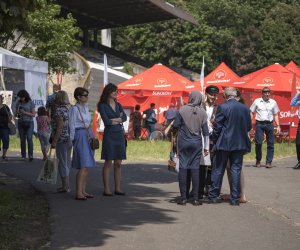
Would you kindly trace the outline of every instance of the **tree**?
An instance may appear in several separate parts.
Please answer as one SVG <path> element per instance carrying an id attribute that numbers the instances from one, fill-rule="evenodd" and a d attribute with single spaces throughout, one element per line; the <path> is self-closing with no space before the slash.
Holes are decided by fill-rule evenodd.
<path id="1" fill-rule="evenodd" d="M 0 0 L 0 44 L 5 47 L 6 47 L 8 40 L 12 37 L 15 30 L 23 30 L 25 26 L 27 16 L 28 16 L 29 12 L 35 10 L 38 6 L 37 0 L 11 0 L 7 1 Z"/>
<path id="2" fill-rule="evenodd" d="M 77 50 L 80 44 L 80 43 L 75 37 L 79 30 L 76 26 L 76 21 L 70 14 L 65 18 L 59 17 L 60 11 L 60 6 L 47 1 L 48 0 L 38 0 L 39 8 L 27 15 L 23 29 L 14 30 L 10 38 L 10 50 L 14 50 L 16 47 L 21 45 L 22 48 L 19 53 L 29 58 L 43 60 L 49 62 L 49 71 L 53 73 L 59 72 L 62 73 L 71 72 L 72 68 L 70 62 L 70 53 Z"/>

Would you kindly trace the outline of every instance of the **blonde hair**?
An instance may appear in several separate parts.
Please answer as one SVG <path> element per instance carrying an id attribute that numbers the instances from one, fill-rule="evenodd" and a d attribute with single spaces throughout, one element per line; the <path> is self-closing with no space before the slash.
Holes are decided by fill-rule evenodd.
<path id="1" fill-rule="evenodd" d="M 60 105 L 66 104 L 70 104 L 69 99 L 67 92 L 66 92 L 62 90 L 61 90 L 57 92 L 55 98 L 55 104 Z"/>

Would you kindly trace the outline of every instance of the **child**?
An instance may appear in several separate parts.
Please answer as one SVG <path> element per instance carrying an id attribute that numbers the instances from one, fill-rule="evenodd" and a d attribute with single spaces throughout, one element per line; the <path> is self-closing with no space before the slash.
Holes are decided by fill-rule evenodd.
<path id="1" fill-rule="evenodd" d="M 45 161 L 47 158 L 47 156 L 49 148 L 49 137 L 50 133 L 49 128 L 50 120 L 47 114 L 45 107 L 42 106 L 38 108 L 38 116 L 36 117 L 37 123 L 37 132 L 39 140 L 40 140 L 41 148 L 43 155 L 43 160 Z"/>

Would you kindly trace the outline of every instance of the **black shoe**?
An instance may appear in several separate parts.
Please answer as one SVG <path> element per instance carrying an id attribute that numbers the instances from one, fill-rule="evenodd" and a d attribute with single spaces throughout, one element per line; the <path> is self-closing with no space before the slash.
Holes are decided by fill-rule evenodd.
<path id="1" fill-rule="evenodd" d="M 29 161 L 32 162 L 33 160 L 32 156 L 31 158 L 30 156 Z"/>
<path id="2" fill-rule="evenodd" d="M 299 162 L 292 168 L 295 169 L 300 169 L 300 162 Z"/>
<path id="3" fill-rule="evenodd" d="M 185 199 L 181 199 L 178 201 L 177 202 L 178 205 L 182 205 L 185 206 L 187 202 L 187 200 Z"/>
<path id="4" fill-rule="evenodd" d="M 110 197 L 114 195 L 111 193 L 107 193 L 103 192 L 103 196 L 107 196 Z"/>
<path id="5" fill-rule="evenodd" d="M 114 194 L 117 195 L 125 196 L 126 194 L 123 192 L 121 192 L 115 191 Z"/>
<path id="6" fill-rule="evenodd" d="M 239 206 L 240 204 L 241 203 L 237 200 L 238 201 L 230 201 L 230 205 L 235 206 Z"/>
<path id="7" fill-rule="evenodd" d="M 210 204 L 216 204 L 221 203 L 221 200 L 216 198 L 212 199 L 209 199 L 208 202 Z"/>
<path id="8" fill-rule="evenodd" d="M 194 200 L 190 203 L 192 203 L 192 205 L 197 206 L 203 205 L 201 204 L 203 203 L 198 200 Z"/>

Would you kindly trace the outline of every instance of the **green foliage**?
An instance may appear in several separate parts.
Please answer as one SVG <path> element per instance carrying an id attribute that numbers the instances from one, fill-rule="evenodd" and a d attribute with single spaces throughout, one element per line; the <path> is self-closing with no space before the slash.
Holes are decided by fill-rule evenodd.
<path id="1" fill-rule="evenodd" d="M 291 0 L 282 1 L 276 0 L 195 0 L 177 1 L 173 0 L 171 3 L 188 11 L 198 20 L 199 25 L 195 26 L 183 21 L 177 20 L 120 28 L 113 31 L 113 46 L 122 51 L 131 53 L 146 60 L 163 63 L 169 65 L 188 68 L 199 73 L 201 67 L 202 57 L 204 55 L 208 73 L 212 70 L 222 61 L 226 63 L 236 72 L 241 75 L 245 74 L 272 63 L 277 62 L 284 64 L 293 59 L 296 63 L 300 61 L 299 44 L 299 17 L 300 9 L 299 1 Z"/>
<path id="2" fill-rule="evenodd" d="M 8 0 L 10 1 L 4 0 L 0 0 L 0 42 L 1 46 L 7 43 L 11 36 L 13 36 L 13 32 L 16 30 L 21 30 L 25 28 L 26 26 L 26 19 L 29 12 L 34 10 L 36 9 L 38 5 L 37 0 L 21 0 L 23 1 L 17 0 Z"/>
<path id="3" fill-rule="evenodd" d="M 75 35 L 79 32 L 79 28 L 76 27 L 76 21 L 70 14 L 65 18 L 58 17 L 60 13 L 60 7 L 61 6 L 49 3 L 45 0 L 39 0 L 41 5 L 40 9 L 29 14 L 27 19 L 28 29 L 24 34 L 24 37 L 28 40 L 27 45 L 32 44 L 35 46 L 26 46 L 22 49 L 21 53 L 32 58 L 41 59 L 49 63 L 49 68 L 51 72 L 56 72 L 58 71 L 62 73 L 68 72 L 72 70 L 70 66 L 69 53 L 79 48 L 80 42 L 75 39 Z"/>
<path id="4" fill-rule="evenodd" d="M 49 63 L 49 70 L 51 73 L 56 72 L 64 73 L 73 71 L 70 64 L 69 54 L 76 50 L 80 46 L 80 42 L 74 37 L 79 33 L 79 29 L 76 25 L 76 21 L 70 14 L 65 18 L 59 17 L 60 11 L 61 9 L 59 5 L 54 4 L 49 0 L 38 0 L 33 2 L 37 2 L 35 9 L 29 8 L 27 11 L 14 21 L 16 25 L 6 27 L 6 31 L 0 35 L 0 46 L 13 50 L 16 46 L 21 44 L 20 41 L 22 41 L 22 48 L 20 52 L 23 55 L 33 59 L 38 59 L 46 61 Z M 32 2 L 24 0 L 25 1 L 14 1 L 17 2 Z M 10 10 L 11 11 L 15 9 L 12 6 Z M 21 25 L 17 25 L 20 21 Z M 8 41 L 10 41 L 10 45 L 8 45 Z"/>

